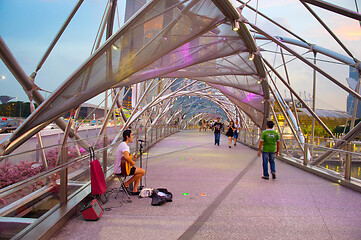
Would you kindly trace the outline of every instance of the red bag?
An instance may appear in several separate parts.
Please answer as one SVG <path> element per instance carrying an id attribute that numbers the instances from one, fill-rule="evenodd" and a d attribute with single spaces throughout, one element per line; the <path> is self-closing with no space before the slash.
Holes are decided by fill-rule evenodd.
<path id="1" fill-rule="evenodd" d="M 107 188 L 102 168 L 98 160 L 99 159 L 95 159 L 94 151 L 93 148 L 89 148 L 90 156 L 90 160 L 91 180 L 91 187 L 92 195 L 102 195 L 107 189 Z"/>

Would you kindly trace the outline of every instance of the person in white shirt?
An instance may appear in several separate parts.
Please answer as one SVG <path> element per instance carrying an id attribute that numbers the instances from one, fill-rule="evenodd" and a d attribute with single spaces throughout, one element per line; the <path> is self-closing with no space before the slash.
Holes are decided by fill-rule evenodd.
<path id="1" fill-rule="evenodd" d="M 238 121 L 238 119 L 236 119 L 235 126 L 234 124 L 235 130 L 233 132 L 234 146 L 236 146 L 236 143 L 238 138 L 238 134 L 240 130 L 240 125 Z"/>
<path id="2" fill-rule="evenodd" d="M 138 190 L 138 186 L 141 178 L 145 174 L 145 170 L 143 168 L 139 168 L 134 166 L 135 164 L 134 160 L 136 160 L 137 156 L 135 153 L 133 157 L 130 153 L 130 152 L 128 144 L 133 142 L 134 137 L 130 129 L 123 131 L 123 142 L 119 144 L 117 148 L 114 163 L 114 173 L 117 175 L 122 174 L 120 175 L 125 175 L 127 174 L 121 172 L 121 158 L 124 157 L 127 162 L 132 166 L 129 175 L 134 175 L 134 176 L 124 183 L 125 187 L 128 188 L 130 184 L 134 182 L 133 192 L 129 192 L 133 195 L 137 195 L 139 194 Z"/>

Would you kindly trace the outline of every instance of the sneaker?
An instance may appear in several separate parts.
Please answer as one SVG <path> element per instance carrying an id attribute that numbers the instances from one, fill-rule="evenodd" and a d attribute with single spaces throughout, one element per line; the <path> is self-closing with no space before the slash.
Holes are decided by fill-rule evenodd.
<path id="1" fill-rule="evenodd" d="M 276 179 L 276 175 L 273 171 L 272 176 L 273 177 L 271 178 Z"/>
<path id="2" fill-rule="evenodd" d="M 234 146 L 236 146 L 236 143 L 234 143 Z"/>
<path id="3" fill-rule="evenodd" d="M 231 146 L 228 147 L 231 148 Z"/>
<path id="4" fill-rule="evenodd" d="M 268 180 L 270 178 L 266 176 L 262 176 L 262 179 L 264 179 Z"/>

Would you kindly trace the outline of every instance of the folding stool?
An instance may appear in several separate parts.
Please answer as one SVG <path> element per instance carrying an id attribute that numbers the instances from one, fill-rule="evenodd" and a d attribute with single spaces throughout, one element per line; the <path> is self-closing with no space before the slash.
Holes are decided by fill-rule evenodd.
<path id="1" fill-rule="evenodd" d="M 115 199 L 116 199 L 119 193 L 119 192 L 123 190 L 127 196 L 128 200 L 126 201 L 131 202 L 132 200 L 131 201 L 130 196 L 128 190 L 125 186 L 124 182 L 127 176 L 123 174 L 115 174 L 115 175 L 118 179 L 121 185 L 115 197 Z"/>

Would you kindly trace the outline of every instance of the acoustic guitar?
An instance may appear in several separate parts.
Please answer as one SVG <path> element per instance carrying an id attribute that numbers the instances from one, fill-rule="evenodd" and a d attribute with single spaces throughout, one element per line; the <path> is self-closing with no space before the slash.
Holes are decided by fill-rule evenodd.
<path id="1" fill-rule="evenodd" d="M 129 176 L 131 168 L 132 168 L 132 165 L 126 160 L 124 156 L 121 159 L 121 173 L 127 176 Z M 133 158 L 132 154 L 128 155 L 132 158 Z"/>

